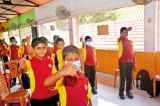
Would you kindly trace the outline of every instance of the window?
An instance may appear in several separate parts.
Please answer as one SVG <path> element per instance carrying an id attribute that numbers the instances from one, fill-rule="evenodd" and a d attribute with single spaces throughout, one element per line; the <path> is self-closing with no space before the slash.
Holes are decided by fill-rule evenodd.
<path id="1" fill-rule="evenodd" d="M 160 1 L 158 1 L 158 49 L 160 52 Z"/>
<path id="2" fill-rule="evenodd" d="M 88 15 L 80 16 L 78 17 L 79 29 L 79 35 L 84 37 L 88 35 L 89 35 L 92 37 L 93 45 L 96 49 L 115 50 L 119 49 L 118 48 L 117 43 L 117 39 L 120 35 L 120 28 L 123 27 L 127 27 L 131 26 L 132 27 L 132 31 L 130 32 L 128 37 L 133 41 L 134 45 L 136 51 L 144 51 L 144 6 L 142 5 L 135 5 L 137 6 L 132 6 L 115 9 L 97 13 Z M 99 25 L 108 25 L 108 29 L 109 33 L 108 35 L 98 35 L 97 26 L 101 26 Z M 82 45 L 78 46 L 81 47 L 81 46 Z"/>
<path id="3" fill-rule="evenodd" d="M 22 39 L 25 39 L 27 36 L 32 35 L 31 27 L 30 26 L 28 27 L 21 28 L 21 33 Z"/>
<path id="4" fill-rule="evenodd" d="M 13 30 L 9 31 L 10 38 L 11 37 L 15 37 L 17 42 L 17 45 L 20 45 L 21 43 L 20 38 L 20 34 L 19 29 L 15 29 L 17 30 Z"/>
<path id="5" fill-rule="evenodd" d="M 49 40 L 47 41 L 53 42 L 53 36 L 55 35 L 59 35 L 59 37 L 63 38 L 65 42 L 65 45 L 69 45 L 70 44 L 69 31 L 68 24 L 68 20 L 58 20 L 58 21 L 47 23 L 42 25 L 41 29 L 39 30 L 44 30 L 40 33 L 44 33 L 41 35 L 43 35 Z M 48 46 L 50 47 L 54 47 L 53 46 L 49 44 Z"/>
<path id="6" fill-rule="evenodd" d="M 2 40 L 4 38 L 6 43 L 9 44 L 9 40 L 8 31 L 7 32 L 3 32 L 2 35 Z"/>

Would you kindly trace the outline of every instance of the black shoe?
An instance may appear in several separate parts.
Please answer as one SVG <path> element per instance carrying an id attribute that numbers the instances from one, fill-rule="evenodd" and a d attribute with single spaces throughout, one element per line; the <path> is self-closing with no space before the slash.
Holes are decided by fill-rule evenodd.
<path id="1" fill-rule="evenodd" d="M 129 97 L 127 98 L 133 99 L 133 95 L 132 92 L 128 91 L 127 93 L 126 91 L 126 95 Z"/>
<path id="2" fill-rule="evenodd" d="M 124 100 L 125 98 L 124 93 L 119 93 L 119 95 L 120 99 Z"/>
<path id="3" fill-rule="evenodd" d="M 93 87 L 92 89 L 92 93 L 95 94 L 97 94 L 97 90 Z"/>

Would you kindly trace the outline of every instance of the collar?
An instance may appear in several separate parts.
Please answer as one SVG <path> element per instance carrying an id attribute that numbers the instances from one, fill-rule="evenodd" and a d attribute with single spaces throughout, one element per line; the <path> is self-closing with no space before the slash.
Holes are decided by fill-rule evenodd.
<path id="1" fill-rule="evenodd" d="M 78 71 L 77 73 L 79 77 L 79 78 L 83 78 L 84 77 L 81 72 Z"/>
<path id="2" fill-rule="evenodd" d="M 42 62 L 46 60 L 45 56 L 43 59 L 44 60 L 41 60 L 35 56 L 31 58 L 35 61 Z"/>
<path id="3" fill-rule="evenodd" d="M 123 40 L 128 40 L 128 38 L 123 38 Z"/>

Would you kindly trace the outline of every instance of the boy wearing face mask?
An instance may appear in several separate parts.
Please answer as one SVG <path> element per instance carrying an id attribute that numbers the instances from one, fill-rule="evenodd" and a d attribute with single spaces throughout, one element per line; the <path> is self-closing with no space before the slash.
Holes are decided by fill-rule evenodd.
<path id="1" fill-rule="evenodd" d="M 10 40 L 11 45 L 8 46 L 9 53 L 10 57 L 10 60 L 19 60 L 21 57 L 21 51 L 20 47 L 16 45 L 17 43 L 16 39 L 14 38 L 16 37 L 11 37 Z M 14 86 L 16 83 L 16 78 L 13 78 L 14 82 Z"/>
<path id="2" fill-rule="evenodd" d="M 22 57 L 26 56 L 27 61 L 29 58 L 29 56 L 26 49 L 27 47 L 27 41 L 26 43 L 24 38 L 22 41 Z"/>
<path id="3" fill-rule="evenodd" d="M 64 67 L 59 71 L 53 74 L 46 79 L 44 83 L 45 86 L 51 88 L 57 89 L 57 90 L 59 94 L 59 101 L 61 106 L 92 106 L 91 101 L 90 99 L 92 95 L 90 89 L 90 85 L 88 79 L 80 73 L 80 67 L 81 67 L 79 51 L 77 47 L 73 46 L 68 46 L 63 49 L 62 54 L 64 62 Z"/>
<path id="4" fill-rule="evenodd" d="M 84 58 L 85 72 L 84 70 L 85 75 L 88 79 L 90 82 L 92 88 L 92 92 L 93 94 L 97 94 L 97 91 L 95 87 L 95 83 L 96 71 L 96 66 L 98 66 L 96 57 L 96 53 L 94 49 L 91 44 L 92 44 L 92 38 L 90 36 L 86 36 L 85 38 L 85 42 L 84 42 L 82 37 L 81 36 L 80 40 L 82 43 L 82 50 Z"/>
<path id="5" fill-rule="evenodd" d="M 16 38 L 15 40 L 15 37 L 11 37 L 10 39 L 11 45 L 9 47 L 10 60 L 19 60 L 21 57 L 21 48 L 20 50 L 19 46 L 15 45 L 17 44 Z"/>

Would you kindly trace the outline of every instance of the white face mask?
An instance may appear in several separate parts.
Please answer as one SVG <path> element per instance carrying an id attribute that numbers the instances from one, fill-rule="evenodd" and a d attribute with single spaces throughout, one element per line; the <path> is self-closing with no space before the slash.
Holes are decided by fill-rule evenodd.
<path id="1" fill-rule="evenodd" d="M 88 46 L 91 46 L 92 44 L 92 42 L 86 42 L 87 47 Z"/>
<path id="2" fill-rule="evenodd" d="M 71 64 L 73 64 L 77 67 L 77 71 L 80 71 L 81 63 L 79 59 L 78 61 L 75 61 Z M 69 61 L 65 61 L 65 65 L 67 62 Z"/>
<path id="3" fill-rule="evenodd" d="M 27 42 L 24 42 L 24 45 L 27 45 Z"/>

